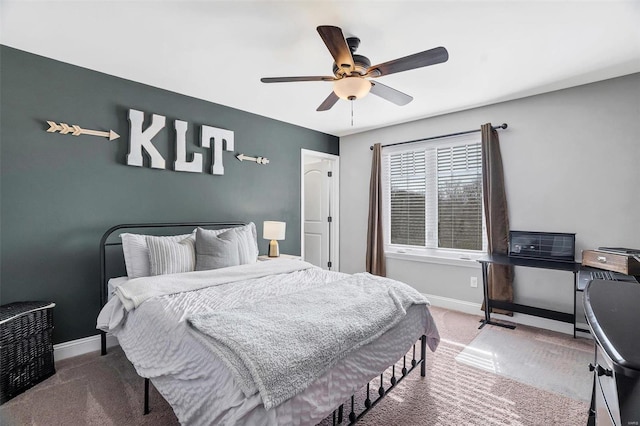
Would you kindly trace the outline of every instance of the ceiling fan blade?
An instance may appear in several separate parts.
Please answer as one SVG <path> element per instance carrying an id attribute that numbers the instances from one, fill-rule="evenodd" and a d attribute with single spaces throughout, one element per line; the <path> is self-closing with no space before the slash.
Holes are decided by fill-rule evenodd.
<path id="1" fill-rule="evenodd" d="M 315 81 L 334 81 L 336 77 L 328 76 L 302 76 L 298 77 L 271 77 L 261 78 L 261 82 L 266 83 L 294 82 Z"/>
<path id="2" fill-rule="evenodd" d="M 373 66 L 369 67 L 366 75 L 373 78 L 400 72 L 423 67 L 445 62 L 448 60 L 448 53 L 445 47 L 439 47 L 397 59 Z"/>
<path id="3" fill-rule="evenodd" d="M 322 103 L 317 109 L 317 111 L 325 111 L 331 109 L 339 99 L 339 97 L 332 91 L 330 94 Z"/>
<path id="4" fill-rule="evenodd" d="M 352 55 L 341 29 L 339 27 L 331 26 L 318 26 L 317 30 L 334 59 L 337 66 L 341 69 L 348 73 L 355 69 L 355 66 Z"/>
<path id="5" fill-rule="evenodd" d="M 413 100 L 413 97 L 390 87 L 382 84 L 378 82 L 371 81 L 371 86 L 370 93 L 380 97 L 397 105 L 402 106 L 407 104 Z"/>

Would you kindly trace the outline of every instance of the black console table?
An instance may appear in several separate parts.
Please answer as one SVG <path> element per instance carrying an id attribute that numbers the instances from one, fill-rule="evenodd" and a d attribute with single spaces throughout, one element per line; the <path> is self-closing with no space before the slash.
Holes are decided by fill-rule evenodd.
<path id="1" fill-rule="evenodd" d="M 576 327 L 576 306 L 577 274 L 581 267 L 580 263 L 518 258 L 505 255 L 494 254 L 478 259 L 482 266 L 483 285 L 485 309 L 485 317 L 481 322 L 480 328 L 487 324 L 495 325 L 512 329 L 516 326 L 492 321 L 490 316 L 492 308 L 516 312 L 574 324 L 573 325 L 574 330 L 573 334 L 576 338 L 576 331 L 588 332 L 588 330 Z M 574 285 L 572 290 L 573 298 L 573 313 L 567 313 L 509 302 L 490 299 L 488 295 L 488 264 L 496 264 L 546 269 L 572 272 Z"/>

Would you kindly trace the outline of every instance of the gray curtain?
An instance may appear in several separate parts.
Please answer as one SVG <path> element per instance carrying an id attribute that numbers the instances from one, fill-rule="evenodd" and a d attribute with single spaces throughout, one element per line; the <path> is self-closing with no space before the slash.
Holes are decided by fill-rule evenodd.
<path id="1" fill-rule="evenodd" d="M 509 221 L 502 162 L 497 131 L 493 129 L 491 123 L 481 125 L 482 145 L 483 195 L 489 254 L 508 254 Z M 509 302 L 513 302 L 513 267 L 508 265 L 489 264 L 488 273 L 488 294 L 490 299 Z M 493 312 L 512 315 L 512 312 L 492 308 Z"/>
<path id="2" fill-rule="evenodd" d="M 381 276 L 386 276 L 386 269 L 384 253 L 382 222 L 382 199 L 381 176 L 381 144 L 377 143 L 373 148 L 373 150 L 369 197 L 368 230 L 367 235 L 366 268 L 369 273 Z"/>

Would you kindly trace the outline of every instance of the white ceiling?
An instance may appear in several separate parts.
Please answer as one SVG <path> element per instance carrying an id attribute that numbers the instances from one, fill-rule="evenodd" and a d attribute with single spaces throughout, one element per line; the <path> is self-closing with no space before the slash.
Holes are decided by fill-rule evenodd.
<path id="1" fill-rule="evenodd" d="M 0 43 L 76 65 L 339 136 L 629 74 L 640 71 L 640 1 L 480 1 L 194 1 L 121 1 L 1 0 Z M 315 29 L 319 25 L 341 26 L 346 37 L 355 35 L 362 40 L 357 53 L 367 56 L 375 64 L 440 46 L 448 48 L 449 62 L 382 77 L 378 81 L 415 97 L 411 103 L 401 107 L 372 95 L 353 102 L 353 126 L 350 102 L 341 100 L 328 112 L 315 111 L 332 90 L 330 82 L 260 83 L 260 77 L 331 75 L 332 58 Z"/>

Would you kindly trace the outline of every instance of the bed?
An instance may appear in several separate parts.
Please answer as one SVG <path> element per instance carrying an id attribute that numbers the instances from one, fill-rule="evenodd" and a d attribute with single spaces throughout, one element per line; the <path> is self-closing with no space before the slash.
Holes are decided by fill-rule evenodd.
<path id="1" fill-rule="evenodd" d="M 100 244 L 102 309 L 96 322 L 102 336 L 102 353 L 106 354 L 106 332 L 113 334 L 139 375 L 145 379 L 145 409 L 147 413 L 149 379 L 169 403 L 181 424 L 314 425 L 333 414 L 334 424 L 343 422 L 344 401 L 351 401 L 348 422 L 354 423 L 413 369 L 419 367 L 424 377 L 426 348 L 437 349 L 439 335 L 424 296 L 405 284 L 365 273 L 352 275 L 323 270 L 303 261 L 281 259 L 258 261 L 256 229 L 253 223 L 230 222 L 224 223 L 193 222 L 177 223 L 117 225 L 105 232 Z M 354 413 L 354 393 L 367 386 L 363 413 Z M 392 364 L 393 372 L 387 385 L 382 373 Z M 369 381 L 380 377 L 379 389 L 370 390 Z M 122 263 L 123 256 L 126 272 L 110 263 Z M 399 359 L 402 363 L 397 372 L 395 364 Z"/>

